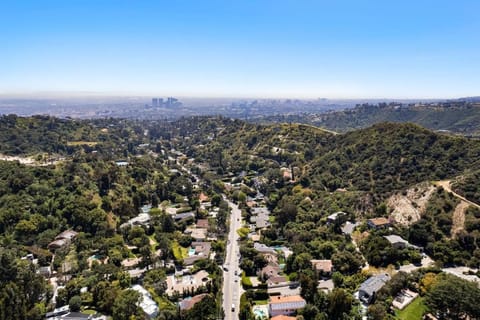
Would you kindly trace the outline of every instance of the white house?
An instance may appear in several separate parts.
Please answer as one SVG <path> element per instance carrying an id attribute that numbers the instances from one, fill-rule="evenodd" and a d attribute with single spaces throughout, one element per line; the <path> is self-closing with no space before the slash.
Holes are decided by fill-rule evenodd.
<path id="1" fill-rule="evenodd" d="M 297 310 L 305 307 L 306 301 L 299 295 L 295 295 L 293 296 L 272 296 L 269 300 L 269 311 L 270 317 L 274 317 L 278 315 L 289 315 L 294 314 Z"/>
<path id="2" fill-rule="evenodd" d="M 159 309 L 155 301 L 152 299 L 150 294 L 146 289 L 139 285 L 134 285 L 133 284 L 132 289 L 138 292 L 142 295 L 142 298 L 139 305 L 143 310 L 147 316 L 151 319 L 155 318 L 158 314 Z"/>

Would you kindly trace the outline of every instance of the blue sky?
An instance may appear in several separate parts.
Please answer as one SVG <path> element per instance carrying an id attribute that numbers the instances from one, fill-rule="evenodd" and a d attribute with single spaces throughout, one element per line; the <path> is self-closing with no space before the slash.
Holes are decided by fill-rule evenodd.
<path id="1" fill-rule="evenodd" d="M 0 6 L 0 94 L 43 92 L 93 92 L 109 94 L 214 97 L 383 98 L 448 98 L 480 94 L 480 0 L 414 0 L 381 1 L 353 0 L 308 1 L 304 0 L 231 0 L 215 1 L 203 0 L 137 1 L 79 0 L 43 1 L 2 0 Z"/>

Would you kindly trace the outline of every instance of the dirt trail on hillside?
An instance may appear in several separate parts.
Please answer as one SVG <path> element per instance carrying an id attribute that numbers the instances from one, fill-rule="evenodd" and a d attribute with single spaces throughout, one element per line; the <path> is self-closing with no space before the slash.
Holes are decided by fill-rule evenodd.
<path id="1" fill-rule="evenodd" d="M 437 186 L 441 186 L 446 191 L 451 193 L 460 200 L 460 202 L 455 209 L 452 218 L 451 238 L 454 238 L 458 232 L 464 229 L 465 219 L 465 213 L 467 209 L 470 205 L 480 208 L 480 205 L 471 201 L 460 195 L 452 190 L 450 185 L 451 181 L 449 180 L 442 180 L 444 181 L 439 181 L 435 183 Z"/>
<path id="2" fill-rule="evenodd" d="M 465 215 L 466 209 L 471 205 L 465 201 L 461 201 L 457 206 L 454 211 L 452 218 L 452 220 L 451 237 L 454 238 L 458 232 L 464 229 L 465 219 Z"/>
<path id="3" fill-rule="evenodd" d="M 471 201 L 460 195 L 452 190 L 450 185 L 451 181 L 452 180 L 442 180 L 444 181 L 439 181 L 435 183 L 437 186 L 441 186 L 443 187 L 445 191 L 450 192 L 456 197 L 461 200 L 467 203 L 480 209 L 480 205 Z"/>

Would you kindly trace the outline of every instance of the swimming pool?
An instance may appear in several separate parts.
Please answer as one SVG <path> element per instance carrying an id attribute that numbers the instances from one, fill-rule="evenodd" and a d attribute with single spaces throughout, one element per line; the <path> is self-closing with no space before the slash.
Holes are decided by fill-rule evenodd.
<path id="1" fill-rule="evenodd" d="M 253 307 L 253 311 L 255 318 L 256 319 L 268 319 L 268 312 L 265 306 L 255 306 Z"/>

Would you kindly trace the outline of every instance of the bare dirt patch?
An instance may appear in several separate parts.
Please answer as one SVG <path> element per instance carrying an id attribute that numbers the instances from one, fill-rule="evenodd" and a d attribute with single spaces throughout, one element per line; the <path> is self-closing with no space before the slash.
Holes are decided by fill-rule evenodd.
<path id="1" fill-rule="evenodd" d="M 464 229 L 465 219 L 465 213 L 466 209 L 471 205 L 465 201 L 461 201 L 456 207 L 453 214 L 452 219 L 451 238 L 455 238 L 456 234 L 462 230 Z"/>
<path id="2" fill-rule="evenodd" d="M 422 183 L 401 193 L 393 194 L 387 201 L 387 205 L 391 211 L 391 217 L 398 223 L 402 225 L 408 226 L 420 219 L 421 215 L 425 212 L 426 206 L 435 188 L 434 186 L 429 183 Z"/>

